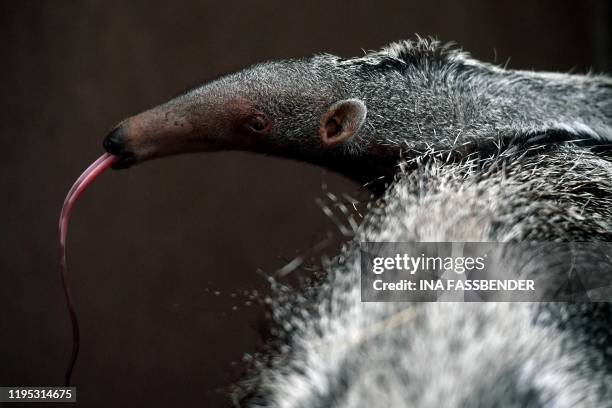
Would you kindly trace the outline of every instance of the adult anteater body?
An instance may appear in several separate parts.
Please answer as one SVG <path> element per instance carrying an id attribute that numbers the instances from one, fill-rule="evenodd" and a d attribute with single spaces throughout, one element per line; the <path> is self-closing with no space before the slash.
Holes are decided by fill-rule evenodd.
<path id="1" fill-rule="evenodd" d="M 282 292 L 272 307 L 276 324 L 270 352 L 257 362 L 258 373 L 240 391 L 251 406 L 288 407 L 612 407 L 612 308 L 609 303 L 366 303 L 361 301 L 359 242 L 466 241 L 612 241 L 612 163 L 584 148 L 573 146 L 543 146 L 529 152 L 504 150 L 493 158 L 451 164 L 432 161 L 402 175 L 384 197 L 384 207 L 371 211 L 352 244 L 344 250 L 321 284 L 307 290 L 297 302 L 295 294 Z M 525 252 L 505 261 L 504 268 L 540 256 Z M 553 279 L 563 271 L 542 260 L 538 269 Z"/>

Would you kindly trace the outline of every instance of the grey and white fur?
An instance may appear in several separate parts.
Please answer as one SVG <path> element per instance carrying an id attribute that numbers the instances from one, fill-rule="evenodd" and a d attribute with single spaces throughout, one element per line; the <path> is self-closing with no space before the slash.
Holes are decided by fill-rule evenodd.
<path id="1" fill-rule="evenodd" d="M 253 372 L 235 394 L 236 404 L 260 407 L 612 407 L 612 310 L 608 303 L 562 304 L 499 303 L 479 304 L 445 303 L 361 303 L 359 241 L 612 241 L 612 163 L 607 144 L 612 142 L 612 80 L 606 76 L 557 74 L 509 70 L 475 60 L 463 52 L 428 39 L 394 43 L 362 57 L 347 59 L 325 54 L 303 59 L 263 63 L 199 87 L 173 100 L 124 121 L 105 138 L 105 149 L 122 157 L 116 167 L 121 168 L 169 154 L 228 149 L 241 149 L 302 160 L 328 167 L 364 183 L 383 176 L 390 186 L 374 189 L 381 194 L 354 237 L 328 269 L 322 281 L 297 292 L 281 288 L 272 304 L 273 340 L 255 361 Z M 556 271 L 545 264 L 541 268 L 552 276 Z"/>
<path id="2" fill-rule="evenodd" d="M 382 209 L 375 205 L 353 240 L 338 257 L 321 283 L 295 299 L 296 294 L 282 289 L 272 307 L 276 340 L 268 354 L 257 361 L 257 374 L 243 385 L 250 407 L 612 407 L 612 307 L 608 304 L 549 304 L 361 303 L 359 242 L 530 241 L 612 241 L 612 165 L 607 154 L 553 139 L 560 135 L 603 142 L 612 136 L 612 102 L 609 78 L 508 71 L 474 61 L 464 55 L 438 49 L 436 43 L 422 42 L 397 45 L 356 60 L 342 60 L 329 56 L 318 57 L 335 66 L 391 64 L 378 71 L 389 85 L 381 86 L 381 78 L 359 85 L 375 87 L 382 97 L 374 102 L 365 98 L 371 132 L 353 140 L 350 147 L 358 155 L 366 143 L 395 145 L 425 153 L 417 160 L 411 160 L 382 199 Z M 449 163 L 445 153 L 469 140 L 471 157 Z M 516 138 L 553 134 L 546 145 L 522 144 Z M 491 151 L 489 140 L 495 140 L 499 149 Z"/>
<path id="3" fill-rule="evenodd" d="M 429 151 L 449 151 L 466 156 L 486 144 L 495 145 L 501 141 L 516 140 L 526 141 L 539 138 L 586 139 L 604 144 L 612 140 L 612 80 L 604 76 L 559 74 L 509 70 L 473 59 L 466 53 L 434 41 L 420 38 L 416 41 L 398 42 L 359 58 L 346 59 L 326 54 L 301 59 L 265 62 L 198 87 L 164 104 L 125 120 L 106 137 L 104 145 L 108 151 L 121 156 L 117 169 L 166 155 L 198 151 L 245 150 L 306 161 L 328 167 L 364 184 L 380 176 L 391 176 L 396 173 L 398 160 L 418 156 Z M 332 141 L 324 139 L 325 128 L 333 133 Z M 261 119 L 263 128 L 253 128 Z"/>
<path id="4" fill-rule="evenodd" d="M 297 301 L 296 294 L 282 289 L 272 306 L 275 329 L 271 350 L 256 362 L 257 372 L 238 392 L 254 407 L 612 407 L 612 308 L 609 303 L 566 304 L 562 303 L 361 303 L 359 241 L 398 242 L 423 241 L 575 241 L 612 239 L 612 163 L 585 148 L 573 146 L 541 146 L 535 153 L 503 153 L 487 159 L 450 164 L 435 160 L 402 175 L 384 196 L 382 208 L 374 209 L 320 284 L 307 290 Z M 554 279 L 556 271 L 542 262 L 540 267 Z"/>

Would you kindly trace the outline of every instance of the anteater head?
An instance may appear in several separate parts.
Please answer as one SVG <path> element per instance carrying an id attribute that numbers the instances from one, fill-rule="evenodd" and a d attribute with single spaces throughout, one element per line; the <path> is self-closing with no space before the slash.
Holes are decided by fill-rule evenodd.
<path id="1" fill-rule="evenodd" d="M 610 121 L 612 80 L 604 77 L 512 71 L 477 61 L 460 51 L 429 40 L 395 42 L 377 52 L 371 52 L 361 57 L 346 59 L 326 54 L 308 58 L 262 63 L 196 88 L 162 105 L 126 119 L 109 134 L 104 142 L 106 150 L 121 157 L 114 167 L 122 168 L 154 158 L 181 153 L 226 150 L 246 150 L 305 161 L 331 168 L 363 183 L 394 174 L 401 156 L 414 158 L 426 152 L 459 157 L 500 148 L 503 142 L 557 139 L 560 134 L 566 139 L 612 140 Z"/>
<path id="2" fill-rule="evenodd" d="M 365 102 L 353 93 L 343 77 L 337 75 L 335 56 L 317 56 L 306 59 L 271 62 L 260 64 L 193 89 L 166 103 L 124 120 L 104 140 L 105 150 L 121 157 L 114 168 L 123 168 L 155 158 L 176 154 L 225 150 L 245 150 L 302 160 L 339 168 L 346 159 L 360 150 L 358 140 L 363 133 L 368 110 Z"/>

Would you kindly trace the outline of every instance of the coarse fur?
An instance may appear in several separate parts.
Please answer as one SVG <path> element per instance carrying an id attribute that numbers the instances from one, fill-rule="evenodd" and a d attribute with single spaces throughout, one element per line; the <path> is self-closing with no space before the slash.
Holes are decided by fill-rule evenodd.
<path id="1" fill-rule="evenodd" d="M 508 71 L 472 60 L 467 55 L 421 40 L 396 44 L 356 60 L 344 60 L 330 56 L 316 57 L 335 65 L 363 70 L 376 78 L 358 84 L 375 88 L 363 94 L 377 93 L 376 103 L 364 98 L 368 107 L 368 130 L 343 148 L 356 156 L 370 147 L 400 146 L 409 153 L 396 180 L 370 212 L 354 239 L 332 263 L 323 281 L 298 293 L 287 288 L 280 288 L 271 308 L 275 324 L 269 348 L 255 360 L 255 372 L 234 395 L 241 405 L 263 407 L 612 407 L 612 306 L 608 303 L 502 303 L 480 304 L 448 303 L 366 303 L 361 301 L 359 242 L 532 241 L 612 241 L 612 166 L 605 142 L 611 139 L 612 110 L 609 78 Z M 412 90 L 404 94 L 401 82 L 408 78 Z M 543 263 L 544 274 L 558 272 Z"/>
<path id="2" fill-rule="evenodd" d="M 414 41 L 401 41 L 359 58 L 343 58 L 328 54 L 299 59 L 265 62 L 202 85 L 162 105 L 128 119 L 119 126 L 121 138 L 108 137 L 105 146 L 110 152 L 124 156 L 117 166 L 124 167 L 157 157 L 178 153 L 240 149 L 305 161 L 331 168 L 363 184 L 385 175 L 388 182 L 398 170 L 396 166 L 400 160 L 419 156 L 428 151 L 452 151 L 463 156 L 501 141 L 516 140 L 524 142 L 547 138 L 605 143 L 612 141 L 612 79 L 599 75 L 577 75 L 511 70 L 475 60 L 465 52 L 434 40 L 418 38 Z M 348 101 L 359 101 L 359 110 L 349 110 L 352 116 L 363 115 L 351 130 L 349 137 L 341 143 L 329 145 L 322 141 L 321 122 L 333 107 Z M 264 117 L 267 128 L 255 132 L 248 125 L 255 117 Z M 336 124 L 340 132 L 346 124 L 341 121 Z M 117 138 L 122 143 L 109 143 Z"/>
<path id="3" fill-rule="evenodd" d="M 612 407 L 612 308 L 609 303 L 566 304 L 562 303 L 367 303 L 361 301 L 359 242 L 528 241 L 612 241 L 612 163 L 586 148 L 570 146 L 541 146 L 524 151 L 505 149 L 492 157 L 451 164 L 434 159 L 401 176 L 385 195 L 380 205 L 372 210 L 353 241 L 336 260 L 321 283 L 300 295 L 282 290 L 271 308 L 276 326 L 274 347 L 256 361 L 257 374 L 238 392 L 252 407 Z M 555 271 L 542 264 L 544 271 L 554 277 Z"/>
<path id="4" fill-rule="evenodd" d="M 368 53 L 365 57 L 345 59 L 327 54 L 304 59 L 262 63 L 208 85 L 216 88 L 243 91 L 267 111 L 277 117 L 288 117 L 287 121 L 279 120 L 277 132 L 282 139 L 269 141 L 275 146 L 291 146 L 318 149 L 316 141 L 305 137 L 314 133 L 322 109 L 333 101 L 356 97 L 364 101 L 368 110 L 366 126 L 342 149 L 349 153 L 359 154 L 372 147 L 393 146 L 421 151 L 430 146 L 449 148 L 465 140 L 489 138 L 493 135 L 513 136 L 551 131 L 564 131 L 601 140 L 612 140 L 612 80 L 606 76 L 576 75 L 509 70 L 473 59 L 466 53 L 430 40 L 420 39 L 416 42 L 406 41 L 391 44 L 379 52 Z M 194 90 L 196 94 L 205 91 L 205 87 Z"/>
<path id="5" fill-rule="evenodd" d="M 251 149 L 258 151 L 316 163 L 339 171 L 363 183 L 384 173 L 401 157 L 414 157 L 431 150 L 469 153 L 484 146 L 486 140 L 496 144 L 501 139 L 528 140 L 532 138 L 550 136 L 566 139 L 589 139 L 604 143 L 612 141 L 612 79 L 596 75 L 575 75 L 509 70 L 473 59 L 467 53 L 436 41 L 419 38 L 415 41 L 398 42 L 359 58 L 342 58 L 327 54 L 302 59 L 263 63 L 221 79 L 195 91 L 196 95 L 209 93 L 209 88 L 223 90 L 216 93 L 241 92 L 274 120 L 274 132 Z M 316 131 L 321 115 L 330 104 L 351 98 L 362 100 L 367 108 L 367 116 L 364 124 L 350 140 L 335 149 L 322 149 Z"/>
<path id="6" fill-rule="evenodd" d="M 254 372 L 235 393 L 237 405 L 257 407 L 612 407 L 612 310 L 608 303 L 563 304 L 511 303 L 468 304 L 458 303 L 361 303 L 359 248 L 360 241 L 493 241 L 612 241 L 612 167 L 608 144 L 612 142 L 612 80 L 605 76 L 516 71 L 477 61 L 464 52 L 430 39 L 398 42 L 358 58 L 343 58 L 327 54 L 301 59 L 266 62 L 200 86 L 160 106 L 123 121 L 105 140 L 105 149 L 121 157 L 116 167 L 125 167 L 168 154 L 238 149 L 301 160 L 331 168 L 363 184 L 382 178 L 387 183 L 373 189 L 383 197 L 375 203 L 354 238 L 332 264 L 320 283 L 295 292 L 279 285 L 278 296 L 272 301 L 273 339 L 254 363 Z M 557 270 L 544 263 L 540 269 L 553 277 Z"/>

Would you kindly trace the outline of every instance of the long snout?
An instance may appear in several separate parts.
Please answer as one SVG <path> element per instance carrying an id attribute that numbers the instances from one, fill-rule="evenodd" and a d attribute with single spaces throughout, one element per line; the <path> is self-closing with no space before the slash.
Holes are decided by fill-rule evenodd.
<path id="1" fill-rule="evenodd" d="M 109 153 L 119 156 L 119 160 L 114 164 L 113 168 L 126 168 L 138 163 L 165 156 L 187 153 L 242 149 L 251 144 L 254 139 L 244 135 L 244 123 L 257 114 L 250 99 L 236 93 L 237 85 L 230 86 L 226 84 L 211 83 L 195 89 L 163 104 L 128 118 L 115 127 L 104 139 L 103 146 Z"/>
<path id="2" fill-rule="evenodd" d="M 114 164 L 113 168 L 126 168 L 138 163 L 158 157 L 198 150 L 206 150 L 209 133 L 200 116 L 194 114 L 193 106 L 175 101 L 171 101 L 165 104 L 138 114 L 123 121 L 106 136 L 103 142 L 103 147 L 111 154 L 119 156 L 119 160 Z"/>

